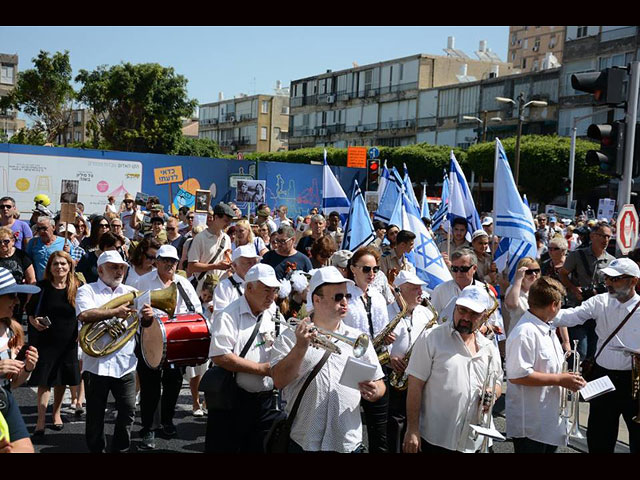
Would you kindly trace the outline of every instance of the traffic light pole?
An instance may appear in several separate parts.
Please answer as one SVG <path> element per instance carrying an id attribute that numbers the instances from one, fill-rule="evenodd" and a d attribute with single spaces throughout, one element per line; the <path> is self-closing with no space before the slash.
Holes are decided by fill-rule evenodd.
<path id="1" fill-rule="evenodd" d="M 626 113 L 626 126 L 625 149 L 624 172 L 623 177 L 619 185 L 618 196 L 618 211 L 620 211 L 623 205 L 630 203 L 631 195 L 632 178 L 635 138 L 637 116 L 638 98 L 638 94 L 640 87 L 640 62 L 632 62 L 631 67 L 629 83 L 629 90 Z"/>

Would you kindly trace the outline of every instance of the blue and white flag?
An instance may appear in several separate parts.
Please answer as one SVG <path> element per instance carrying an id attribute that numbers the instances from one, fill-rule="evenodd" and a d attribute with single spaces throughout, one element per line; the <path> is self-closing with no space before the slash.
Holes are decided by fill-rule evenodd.
<path id="1" fill-rule="evenodd" d="M 446 232 L 449 230 L 449 222 L 447 221 L 449 204 L 449 180 L 445 170 L 444 174 L 442 191 L 441 198 L 441 202 L 439 207 L 434 214 L 432 220 L 432 231 L 435 232 L 442 226 Z"/>
<path id="2" fill-rule="evenodd" d="M 403 164 L 404 170 L 404 174 L 403 181 L 404 189 L 410 199 L 419 210 L 420 208 L 420 204 L 416 197 L 408 171 L 406 164 Z"/>
<path id="3" fill-rule="evenodd" d="M 379 200 L 378 208 L 374 215 L 374 220 L 380 220 L 386 223 L 389 223 L 399 195 L 402 193 L 403 188 L 403 182 L 395 167 L 393 167 L 383 193 Z"/>
<path id="4" fill-rule="evenodd" d="M 428 199 L 426 191 L 426 185 L 427 184 L 423 185 L 423 193 L 421 207 L 420 209 L 421 217 L 426 219 L 431 220 L 430 212 L 429 210 Z"/>
<path id="5" fill-rule="evenodd" d="M 345 226 L 343 241 L 341 248 L 347 250 L 354 252 L 359 248 L 367 245 L 375 240 L 375 231 L 368 211 L 367 210 L 364 196 L 356 180 L 354 180 L 354 188 L 347 222 Z"/>
<path id="6" fill-rule="evenodd" d="M 530 208 L 529 201 L 528 203 L 527 195 L 525 194 L 523 194 L 523 201 L 525 205 L 529 208 Z"/>
<path id="7" fill-rule="evenodd" d="M 325 148 L 324 153 L 323 188 L 323 213 L 326 216 L 333 211 L 337 211 L 340 216 L 342 225 L 345 225 L 349 213 L 350 203 L 348 198 L 337 179 L 330 168 L 327 163 L 327 152 Z"/>
<path id="8" fill-rule="evenodd" d="M 417 276 L 427 283 L 428 288 L 433 289 L 439 284 L 452 279 L 451 275 L 435 242 L 421 218 L 419 210 L 411 201 L 406 194 L 403 194 L 401 204 L 402 220 L 401 229 L 411 231 L 416 235 L 413 251 L 407 255 L 407 259 L 416 269 Z"/>
<path id="9" fill-rule="evenodd" d="M 494 183 L 494 232 L 501 240 L 494 258 L 496 265 L 501 272 L 507 268 L 510 282 L 514 278 L 519 260 L 527 256 L 535 258 L 537 251 L 534 221 L 530 210 L 521 198 L 514 181 L 505 151 L 500 141 L 496 138 L 496 147 Z"/>
<path id="10" fill-rule="evenodd" d="M 468 223 L 468 228 L 466 236 L 467 241 L 471 241 L 471 233 L 476 230 L 482 229 L 481 221 L 474 202 L 464 174 L 452 151 L 451 150 L 450 177 L 450 183 L 449 187 L 450 191 L 449 209 L 448 218 L 450 222 L 459 217 L 465 218 Z"/>
<path id="11" fill-rule="evenodd" d="M 380 202 L 385 189 L 390 177 L 390 173 L 387 167 L 387 161 L 385 160 L 382 170 L 379 176 L 378 183 L 378 188 L 377 192 L 378 202 Z"/>

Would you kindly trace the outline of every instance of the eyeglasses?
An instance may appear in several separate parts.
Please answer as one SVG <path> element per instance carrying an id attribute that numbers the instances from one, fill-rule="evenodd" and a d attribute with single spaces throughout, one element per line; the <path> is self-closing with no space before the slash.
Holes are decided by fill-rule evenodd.
<path id="1" fill-rule="evenodd" d="M 363 273 L 367 274 L 371 272 L 373 269 L 373 273 L 376 274 L 379 272 L 380 268 L 379 266 L 373 266 L 375 267 L 367 266 L 361 266 L 355 265 L 355 267 L 360 268 L 361 268 Z"/>
<path id="2" fill-rule="evenodd" d="M 124 200 L 124 203 L 133 203 L 133 200 L 131 200 L 127 199 L 129 200 Z"/>
<path id="3" fill-rule="evenodd" d="M 535 274 L 539 275 L 541 273 L 541 269 L 539 268 L 537 269 L 528 269 L 525 271 L 525 275 L 531 275 Z"/>
<path id="4" fill-rule="evenodd" d="M 604 238 L 609 239 L 613 238 L 613 235 L 608 235 L 600 233 L 593 233 L 596 235 L 600 236 Z"/>
<path id="5" fill-rule="evenodd" d="M 331 298 L 337 303 L 341 302 L 344 299 L 350 300 L 352 298 L 352 294 L 348 293 L 344 294 L 342 293 L 338 293 L 333 296 L 334 297 L 328 297 Z M 321 294 L 316 294 L 319 296 L 324 298 L 326 296 Z"/>
<path id="6" fill-rule="evenodd" d="M 174 258 L 168 257 L 159 257 L 155 260 L 159 260 L 159 261 L 173 264 L 177 264 L 179 261 Z"/>
<path id="7" fill-rule="evenodd" d="M 120 224 L 111 224 L 111 227 L 116 228 L 122 228 L 122 225 Z"/>
<path id="8" fill-rule="evenodd" d="M 281 239 L 275 239 L 274 238 L 273 243 L 277 245 L 280 244 L 285 244 L 293 238 L 294 237 L 283 240 Z"/>
<path id="9" fill-rule="evenodd" d="M 2 242 L 1 243 L 5 245 L 6 246 L 10 244 L 11 243 L 11 239 L 4 239 L 0 241 Z"/>
<path id="10" fill-rule="evenodd" d="M 634 278 L 634 277 L 626 275 L 616 276 L 611 276 L 605 275 L 605 279 L 607 279 L 613 282 L 616 282 L 620 280 L 624 280 L 632 278 Z"/>
<path id="11" fill-rule="evenodd" d="M 452 266 L 451 269 L 452 272 L 457 273 L 459 272 L 466 273 L 474 266 L 472 265 L 470 266 Z"/>
<path id="12" fill-rule="evenodd" d="M 41 227 L 37 227 L 36 230 L 38 232 L 43 231 L 47 231 L 49 227 L 45 226 L 39 226 Z"/>
<path id="13" fill-rule="evenodd" d="M 9 210 L 13 208 L 13 206 L 12 205 L 8 205 L 4 204 L 5 205 L 0 205 L 0 209 L 5 209 Z"/>
<path id="14" fill-rule="evenodd" d="M 156 257 L 145 253 L 145 257 L 149 260 L 155 260 L 156 258 Z"/>
<path id="15" fill-rule="evenodd" d="M 563 250 L 560 247 L 548 247 L 548 250 L 550 251 Z"/>

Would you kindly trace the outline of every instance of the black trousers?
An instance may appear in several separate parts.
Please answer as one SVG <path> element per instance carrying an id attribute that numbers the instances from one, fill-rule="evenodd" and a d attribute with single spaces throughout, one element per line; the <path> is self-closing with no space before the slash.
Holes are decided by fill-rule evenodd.
<path id="1" fill-rule="evenodd" d="M 454 450 L 450 450 L 446 448 L 431 444 L 421 437 L 421 453 L 425 453 L 432 454 L 434 453 L 439 454 L 459 454 L 463 453 Z"/>
<path id="2" fill-rule="evenodd" d="M 184 368 L 171 366 L 163 367 L 157 370 L 150 369 L 143 360 L 139 359 L 137 366 L 140 384 L 140 402 L 142 433 L 159 429 L 161 425 L 172 425 L 177 402 L 182 385 Z"/>
<path id="3" fill-rule="evenodd" d="M 207 423 L 205 446 L 205 453 L 264 453 L 264 441 L 274 421 L 285 416 L 284 411 L 276 411 L 274 407 L 275 397 L 272 391 L 256 393 L 250 393 L 239 388 L 236 407 L 231 410 L 217 410 L 209 409 Z"/>
<path id="4" fill-rule="evenodd" d="M 594 370 L 594 379 L 608 375 L 617 390 L 598 396 L 590 401 L 590 410 L 588 422 L 587 437 L 588 448 L 590 453 L 614 453 L 618 432 L 620 415 L 622 415 L 629 432 L 630 453 L 640 453 L 640 424 L 633 422 L 632 418 L 638 413 L 638 400 L 632 400 L 631 371 L 608 370 L 596 364 Z"/>
<path id="5" fill-rule="evenodd" d="M 544 454 L 555 453 L 558 447 L 554 445 L 551 445 L 540 442 L 524 437 L 522 438 L 513 438 L 514 453 L 521 454 L 533 453 L 534 454 Z"/>
<path id="6" fill-rule="evenodd" d="M 106 439 L 104 431 L 105 411 L 109 393 L 113 394 L 117 411 L 117 416 L 112 444 L 110 449 L 111 453 L 124 452 L 128 451 L 130 447 L 131 427 L 135 418 L 135 374 L 132 372 L 120 378 L 101 376 L 85 371 L 83 376 L 86 398 L 86 437 L 87 445 L 91 453 L 102 453 L 106 451 Z"/>
<path id="7" fill-rule="evenodd" d="M 386 391 L 383 397 L 375 402 L 371 402 L 361 399 L 361 405 L 364 411 L 368 437 L 369 453 L 389 453 L 387 430 L 389 403 L 389 391 L 390 387 L 386 373 L 390 370 L 383 366 L 385 373 L 384 381 L 386 386 Z"/>
<path id="8" fill-rule="evenodd" d="M 392 453 L 402 453 L 402 445 L 407 426 L 406 421 L 406 406 L 407 390 L 401 391 L 389 386 L 389 403 L 388 416 L 387 431 L 389 451 Z"/>

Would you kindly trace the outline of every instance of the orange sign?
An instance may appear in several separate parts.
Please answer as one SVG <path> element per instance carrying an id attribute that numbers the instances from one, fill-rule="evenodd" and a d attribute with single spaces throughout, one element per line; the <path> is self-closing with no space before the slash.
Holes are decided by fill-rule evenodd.
<path id="1" fill-rule="evenodd" d="M 183 175 L 181 166 L 174 166 L 170 167 L 166 167 L 158 168 L 154 169 L 155 184 L 157 185 L 174 183 L 183 181 Z"/>
<path id="2" fill-rule="evenodd" d="M 367 164 L 367 147 L 348 147 L 347 167 L 358 168 L 366 168 Z"/>

